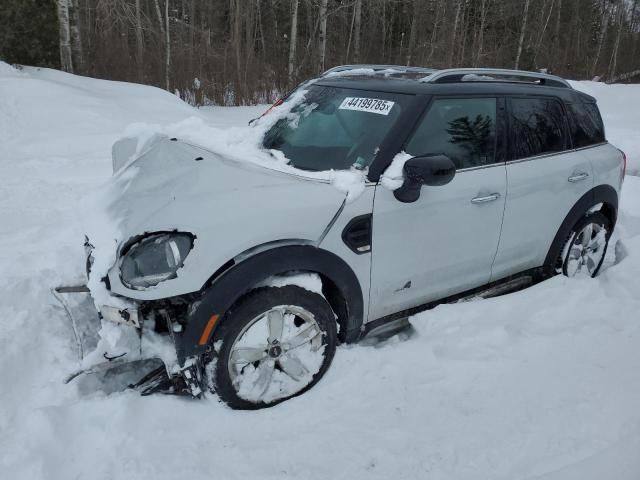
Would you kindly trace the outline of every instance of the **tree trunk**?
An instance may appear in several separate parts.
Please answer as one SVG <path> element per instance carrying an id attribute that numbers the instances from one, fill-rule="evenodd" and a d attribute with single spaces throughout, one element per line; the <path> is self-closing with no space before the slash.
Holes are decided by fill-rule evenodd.
<path id="1" fill-rule="evenodd" d="M 171 44 L 170 29 L 169 6 L 169 0 L 165 0 L 165 22 L 166 20 L 165 29 L 165 80 L 166 90 L 170 92 L 170 80 L 171 58 Z"/>
<path id="2" fill-rule="evenodd" d="M 288 71 L 289 85 L 293 86 L 294 81 L 293 76 L 295 69 L 296 43 L 297 45 L 297 28 L 298 14 L 299 0 L 293 0 L 293 5 L 291 21 L 290 41 L 289 48 Z"/>
<path id="3" fill-rule="evenodd" d="M 61 69 L 66 72 L 73 73 L 73 59 L 71 45 L 71 36 L 69 12 L 69 6 L 70 0 L 57 0 L 57 10 L 59 26 L 59 41 L 60 55 Z"/>
<path id="4" fill-rule="evenodd" d="M 442 3 L 439 1 L 437 2 L 436 9 L 431 38 L 430 41 L 429 54 L 427 58 L 427 66 L 431 66 L 431 61 L 434 53 L 437 40 L 437 36 L 439 20 L 439 17 L 441 9 L 441 3 L 443 6 L 442 10 L 445 10 L 446 14 L 446 5 L 444 2 L 447 0 L 443 0 Z"/>
<path id="5" fill-rule="evenodd" d="M 478 36 L 478 40 L 475 58 L 473 66 L 478 68 L 482 54 L 484 36 L 484 32 L 486 21 L 490 0 L 482 0 L 481 5 L 481 17 L 480 30 Z"/>
<path id="6" fill-rule="evenodd" d="M 604 9 L 598 42 L 597 50 L 594 59 L 590 73 L 592 78 L 595 76 L 603 45 L 607 30 L 609 17 L 609 12 L 605 3 L 603 7 Z"/>
<path id="7" fill-rule="evenodd" d="M 450 48 L 448 65 L 450 68 L 453 67 L 453 63 L 455 48 L 455 44 L 460 14 L 462 6 L 463 0 L 458 0 L 454 22 L 452 33 Z"/>
<path id="8" fill-rule="evenodd" d="M 553 45 L 553 66 L 552 70 L 556 70 L 555 69 L 559 62 L 558 59 L 558 54 L 560 51 L 560 31 L 562 7 L 562 0 L 558 0 L 558 4 L 556 16 L 556 21 L 554 34 Z"/>
<path id="9" fill-rule="evenodd" d="M 327 8 L 328 0 L 320 0 L 319 15 L 320 26 L 319 27 L 319 48 L 318 73 L 321 73 L 325 71 L 326 46 L 327 40 Z"/>
<path id="10" fill-rule="evenodd" d="M 136 34 L 136 50 L 137 74 L 138 80 L 141 84 L 144 80 L 143 70 L 144 64 L 144 60 L 143 55 L 144 51 L 143 36 L 142 24 L 141 17 L 141 0 L 136 0 L 135 4 Z"/>
<path id="11" fill-rule="evenodd" d="M 538 54 L 540 50 L 550 18 L 553 11 L 555 0 L 551 0 L 549 10 L 544 24 L 539 36 L 536 46 L 533 62 L 536 68 L 538 68 L 537 61 Z"/>
<path id="12" fill-rule="evenodd" d="M 355 24 L 354 39 L 354 60 L 356 63 L 360 62 L 361 56 L 360 46 L 361 28 L 362 1 L 363 0 L 356 0 L 354 7 L 354 20 Z"/>
<path id="13" fill-rule="evenodd" d="M 80 24 L 79 15 L 78 0 L 69 0 L 68 4 L 71 45 L 74 71 L 79 71 L 84 63 L 83 55 L 82 40 L 80 33 Z"/>
<path id="14" fill-rule="evenodd" d="M 609 71 L 607 77 L 612 78 L 616 75 L 617 60 L 620 41 L 622 31 L 623 27 L 624 7 L 623 0 L 619 0 L 617 7 L 617 28 L 616 37 L 611 58 Z"/>
<path id="15" fill-rule="evenodd" d="M 524 40 L 527 22 L 528 11 L 530 2 L 530 0 L 525 0 L 524 12 L 523 13 L 524 16 L 520 34 L 518 45 L 517 53 L 515 63 L 515 67 L 516 71 L 519 67 L 519 64 Z"/>
<path id="16" fill-rule="evenodd" d="M 412 64 L 413 57 L 413 53 L 415 46 L 417 34 L 417 28 L 419 8 L 419 2 L 422 0 L 414 0 L 413 4 L 412 15 L 408 47 L 407 49 L 406 64 L 408 66 Z"/>

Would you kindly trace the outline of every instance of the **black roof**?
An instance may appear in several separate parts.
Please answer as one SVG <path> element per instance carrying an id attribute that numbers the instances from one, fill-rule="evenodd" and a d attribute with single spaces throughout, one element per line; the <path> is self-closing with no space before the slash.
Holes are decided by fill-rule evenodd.
<path id="1" fill-rule="evenodd" d="M 339 88 L 346 88 L 393 93 L 417 95 L 488 95 L 492 94 L 501 95 L 543 95 L 560 97 L 566 102 L 571 102 L 579 99 L 584 102 L 595 102 L 594 98 L 582 92 L 575 90 L 565 82 L 565 86 L 550 80 L 549 84 L 506 80 L 498 80 L 464 81 L 459 78 L 453 81 L 433 82 L 423 80 L 431 72 L 421 73 L 418 69 L 390 74 L 380 69 L 368 74 L 361 74 L 356 70 L 350 73 L 348 68 L 341 70 L 337 67 L 334 74 L 325 75 L 314 81 L 314 84 Z M 379 66 L 387 69 L 393 67 L 387 66 Z M 352 68 L 356 66 L 347 66 Z"/>

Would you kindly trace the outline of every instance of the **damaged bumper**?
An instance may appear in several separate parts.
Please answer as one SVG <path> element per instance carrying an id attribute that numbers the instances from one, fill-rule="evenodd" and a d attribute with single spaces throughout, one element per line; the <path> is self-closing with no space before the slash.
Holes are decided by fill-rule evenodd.
<path id="1" fill-rule="evenodd" d="M 102 306 L 99 310 L 102 318 L 110 322 L 123 324 L 137 328 L 141 328 L 141 322 L 140 324 L 141 315 L 139 309 L 129 308 L 122 309 L 120 308 L 109 306 Z"/>
<path id="2" fill-rule="evenodd" d="M 53 290 L 53 294 L 63 307 L 72 325 L 78 349 L 80 368 L 65 377 L 65 384 L 77 378 L 80 386 L 88 384 L 92 390 L 97 389 L 107 393 L 132 388 L 144 395 L 155 393 L 185 394 L 197 397 L 201 396 L 205 382 L 200 358 L 193 357 L 178 361 L 175 331 L 180 330 L 180 325 L 166 308 L 140 304 L 125 308 L 102 304 L 97 312 L 87 287 L 59 287 Z"/>

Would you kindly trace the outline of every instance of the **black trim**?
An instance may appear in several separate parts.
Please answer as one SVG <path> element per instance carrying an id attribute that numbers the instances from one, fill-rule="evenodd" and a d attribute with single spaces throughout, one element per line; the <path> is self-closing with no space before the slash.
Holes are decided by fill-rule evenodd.
<path id="1" fill-rule="evenodd" d="M 618 203 L 618 196 L 616 190 L 609 185 L 599 185 L 586 193 L 579 199 L 569 212 L 562 223 L 550 247 L 545 260 L 543 272 L 545 276 L 550 276 L 554 274 L 555 264 L 556 260 L 560 254 L 566 240 L 570 234 L 573 227 L 587 212 L 591 208 L 595 205 L 601 203 L 605 205 L 603 209 L 612 222 L 612 231 L 617 219 Z"/>
<path id="2" fill-rule="evenodd" d="M 376 319 L 365 324 L 362 334 L 360 338 L 364 337 L 371 331 L 376 328 L 389 322 L 395 321 L 399 319 L 412 316 L 435 307 L 442 304 L 451 303 L 474 294 L 511 281 L 517 278 L 530 276 L 534 283 L 543 279 L 540 268 L 534 268 L 512 275 L 503 278 L 463 292 L 459 293 L 440 299 L 429 302 Z M 513 289 L 510 293 L 517 291 L 519 289 Z"/>
<path id="3" fill-rule="evenodd" d="M 199 341 L 208 322 L 214 313 L 223 316 L 233 304 L 256 285 L 272 276 L 293 271 L 303 271 L 316 272 L 336 286 L 346 308 L 344 312 L 337 311 L 341 340 L 349 343 L 358 339 L 364 318 L 364 301 L 361 287 L 355 274 L 343 260 L 334 254 L 316 247 L 304 245 L 278 247 L 259 253 L 231 267 L 212 283 L 192 305 L 184 332 L 175 336 L 178 358 L 181 365 L 187 357 L 204 353 L 207 347 L 199 345 Z"/>
<path id="4" fill-rule="evenodd" d="M 386 141 L 381 145 L 379 150 L 369 168 L 367 178 L 373 182 L 378 182 L 382 174 L 391 163 L 396 154 L 400 151 L 406 140 L 415 128 L 430 100 L 429 96 L 418 95 L 409 105 L 407 109 L 390 130 L 386 137 Z"/>
<path id="5" fill-rule="evenodd" d="M 506 102 L 505 119 L 505 124 L 508 130 L 506 136 L 508 144 L 506 150 L 506 161 L 509 162 L 526 158 L 534 158 L 540 156 L 555 155 L 559 155 L 569 151 L 573 150 L 573 145 L 570 128 L 568 120 L 568 111 L 562 97 L 548 94 L 541 94 L 537 95 L 533 94 L 531 95 L 509 95 L 505 96 Z M 512 114 L 512 100 L 516 99 L 543 99 L 558 102 L 563 113 L 562 131 L 563 137 L 563 149 L 558 151 L 545 152 L 527 157 L 516 158 L 513 145 L 519 141 L 514 136 L 514 132 L 510 125 Z"/>
<path id="6" fill-rule="evenodd" d="M 348 223 L 343 230 L 341 238 L 346 245 L 355 253 L 359 255 L 371 252 L 372 238 L 372 214 L 365 214 L 353 218 Z M 363 248 L 368 246 L 368 249 L 360 250 Z"/>

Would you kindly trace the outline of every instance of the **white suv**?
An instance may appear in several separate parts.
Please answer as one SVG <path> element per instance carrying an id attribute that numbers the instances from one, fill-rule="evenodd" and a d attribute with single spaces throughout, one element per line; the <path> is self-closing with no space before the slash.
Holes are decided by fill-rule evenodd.
<path id="1" fill-rule="evenodd" d="M 572 88 L 567 81 L 551 75 L 518 71 L 482 69 L 435 70 L 384 66 L 343 66 L 299 87 L 282 105 L 288 113 L 270 122 L 259 150 L 288 160 L 288 171 L 233 160 L 176 138 L 161 138 L 128 166 L 127 187 L 110 208 L 120 216 L 118 240 L 105 273 L 91 272 L 89 284 L 104 319 L 130 324 L 129 328 L 167 336 L 177 352 L 176 365 L 167 365 L 168 381 L 145 384 L 145 393 L 162 389 L 196 394 L 210 387 L 231 407 L 252 409 L 270 406 L 310 389 L 327 371 L 339 342 L 356 342 L 373 328 L 490 286 L 582 272 L 594 277 L 600 269 L 616 219 L 625 165 L 624 154 L 607 142 L 595 99 Z M 359 172 L 363 181 L 356 195 L 348 195 L 317 173 L 329 170 Z M 93 258 L 98 242 L 90 237 L 87 244 Z M 97 282 L 106 287 L 107 296 L 95 291 Z M 265 122 L 273 112 L 255 122 Z"/>

